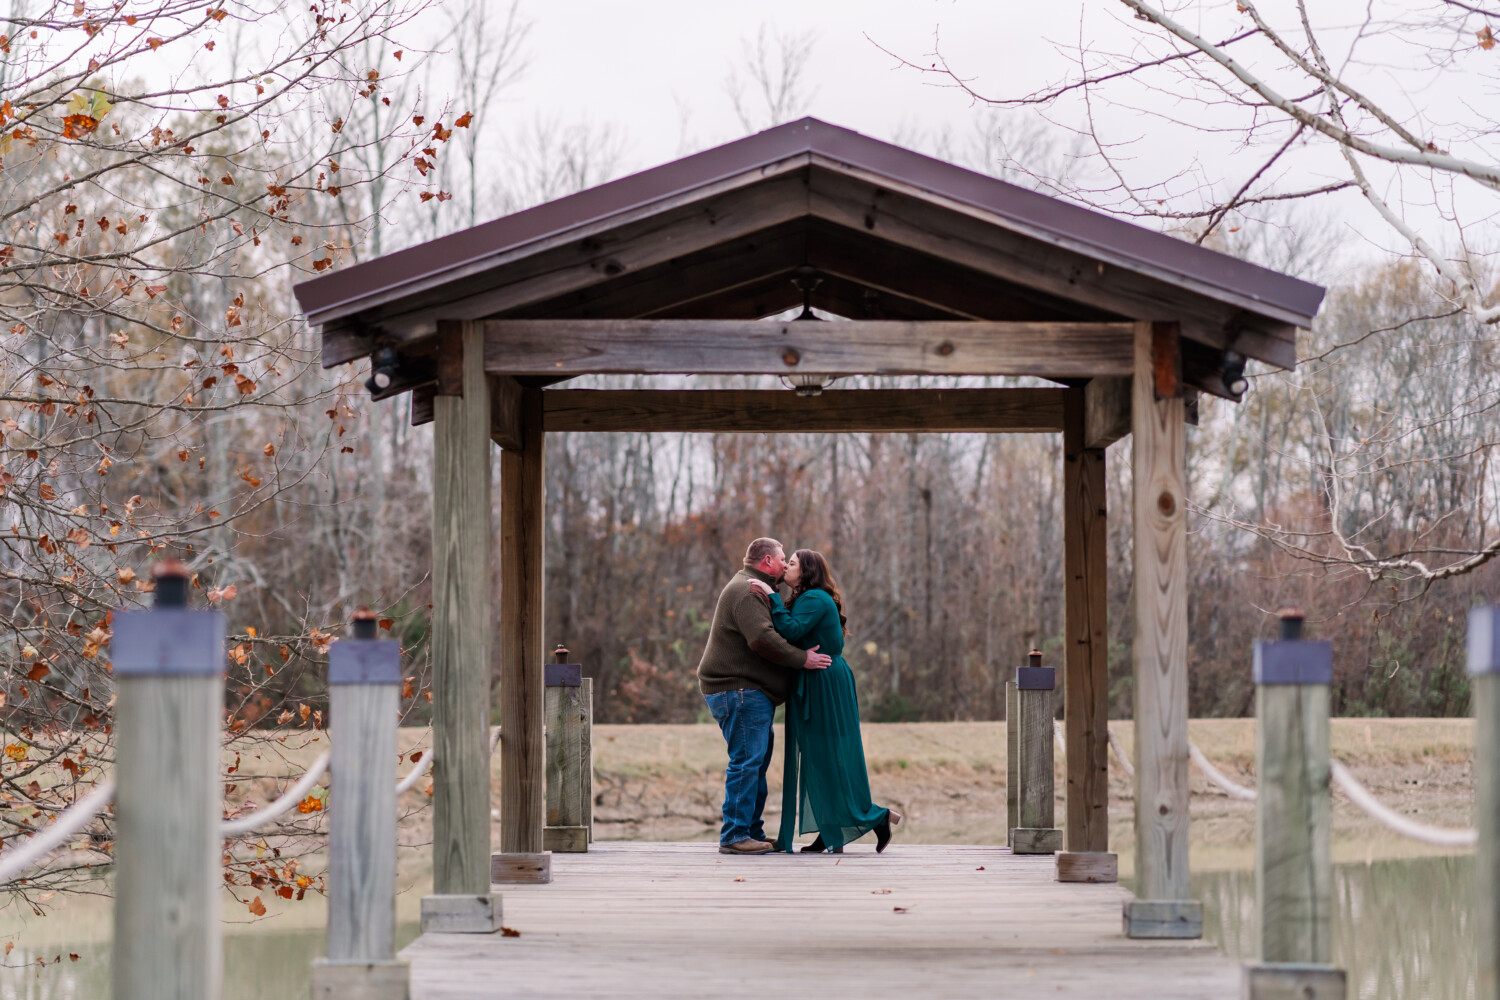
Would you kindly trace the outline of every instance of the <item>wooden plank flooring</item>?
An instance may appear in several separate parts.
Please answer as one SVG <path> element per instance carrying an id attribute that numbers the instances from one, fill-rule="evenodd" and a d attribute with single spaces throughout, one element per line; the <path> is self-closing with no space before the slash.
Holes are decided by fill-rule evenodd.
<path id="1" fill-rule="evenodd" d="M 1239 967 L 1205 943 L 1129 941 L 1121 933 L 1121 903 L 1129 894 L 1118 886 L 1056 883 L 1051 857 L 1015 857 L 1002 847 L 905 845 L 898 840 L 883 856 L 861 842 L 841 856 L 777 855 L 741 858 L 718 855 L 714 844 L 596 842 L 587 854 L 553 855 L 554 883 L 540 886 L 504 886 L 504 923 L 520 937 L 424 934 L 401 954 L 411 961 L 412 999 L 596 997 L 645 998 L 932 998 L 1088 997 L 1092 1000 L 1237 997 Z"/>

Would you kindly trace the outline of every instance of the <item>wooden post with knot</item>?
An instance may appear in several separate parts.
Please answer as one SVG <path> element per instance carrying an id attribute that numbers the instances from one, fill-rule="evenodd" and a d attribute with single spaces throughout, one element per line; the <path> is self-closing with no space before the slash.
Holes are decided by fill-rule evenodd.
<path id="1" fill-rule="evenodd" d="M 1034 648 L 1029 652 L 1029 665 L 1016 668 L 1014 684 L 1017 709 L 1016 732 L 1017 760 L 1014 770 L 1018 779 L 1016 798 L 1016 824 L 1009 835 L 1012 851 L 1017 854 L 1054 854 L 1062 848 L 1062 831 L 1055 827 L 1053 698 L 1056 687 L 1055 668 L 1041 666 L 1042 653 Z"/>
<path id="2" fill-rule="evenodd" d="M 569 650 L 560 642 L 555 651 L 555 662 L 545 668 L 544 708 L 546 721 L 545 780 L 546 824 L 544 828 L 544 850 L 565 853 L 586 853 L 591 840 L 592 770 L 592 680 L 582 676 L 582 665 L 568 662 Z"/>
<path id="3" fill-rule="evenodd" d="M 1303 614 L 1295 609 L 1282 609 L 1280 639 L 1255 644 L 1253 669 L 1257 695 L 1257 783 L 1255 851 L 1256 935 L 1260 962 L 1245 965 L 1242 995 L 1249 1000 L 1345 1000 L 1347 987 L 1344 971 L 1331 966 L 1332 873 L 1329 711 L 1332 674 L 1331 643 L 1302 639 Z"/>
<path id="4" fill-rule="evenodd" d="M 399 643 L 376 638 L 377 616 L 366 607 L 354 614 L 351 639 L 330 647 L 329 658 L 332 801 L 329 844 L 327 957 L 313 962 L 312 995 L 315 1000 L 408 1000 L 409 965 L 395 958 L 397 837 L 395 784 L 393 780 L 401 677 Z"/>
<path id="5" fill-rule="evenodd" d="M 178 560 L 165 560 L 156 566 L 154 607 L 148 611 L 119 611 L 113 618 L 112 660 L 117 686 L 115 934 L 111 975 L 113 1000 L 215 1000 L 220 996 L 222 972 L 219 903 L 222 864 L 220 767 L 226 627 L 223 614 L 187 607 L 188 569 Z"/>

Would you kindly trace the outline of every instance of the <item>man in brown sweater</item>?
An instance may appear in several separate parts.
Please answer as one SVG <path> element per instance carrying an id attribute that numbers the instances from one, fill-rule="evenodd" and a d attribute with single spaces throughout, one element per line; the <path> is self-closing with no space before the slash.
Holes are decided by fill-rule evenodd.
<path id="1" fill-rule="evenodd" d="M 764 854 L 773 849 L 765 838 L 762 814 L 767 796 L 766 776 L 774 743 L 773 719 L 776 705 L 785 702 L 799 669 L 826 669 L 832 658 L 813 649 L 804 651 L 790 644 L 775 631 L 766 598 L 749 584 L 756 578 L 774 587 L 780 582 L 786 563 L 784 549 L 776 539 L 758 538 L 747 547 L 743 568 L 726 584 L 719 597 L 706 648 L 697 670 L 701 691 L 728 744 L 729 763 L 726 772 L 720 854 Z"/>

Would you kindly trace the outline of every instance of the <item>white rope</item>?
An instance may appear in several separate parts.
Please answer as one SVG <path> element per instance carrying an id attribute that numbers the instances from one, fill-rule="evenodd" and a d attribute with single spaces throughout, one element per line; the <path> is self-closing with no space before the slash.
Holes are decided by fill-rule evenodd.
<path id="1" fill-rule="evenodd" d="M 329 766 L 331 752 L 325 751 L 297 782 L 266 808 L 243 817 L 222 821 L 220 829 L 221 837 L 227 838 L 252 832 L 284 814 L 306 797 Z"/>
<path id="2" fill-rule="evenodd" d="M 1393 831 L 1409 838 L 1440 846 L 1471 847 L 1477 844 L 1477 829 L 1452 829 L 1435 827 L 1409 819 L 1379 802 L 1337 759 L 1331 761 L 1331 775 L 1352 801 L 1372 817 Z"/>
<path id="3" fill-rule="evenodd" d="M 1256 801 L 1257 795 L 1255 790 L 1235 783 L 1220 772 L 1206 757 L 1196 745 L 1190 742 L 1189 747 L 1190 758 L 1203 774 L 1213 783 L 1217 785 L 1232 798 L 1244 801 Z"/>
<path id="4" fill-rule="evenodd" d="M 398 796 L 411 789 L 422 776 L 428 772 L 432 765 L 435 754 L 429 750 L 418 765 L 396 784 L 396 792 Z"/>
<path id="5" fill-rule="evenodd" d="M 94 819 L 112 800 L 115 790 L 114 779 L 106 779 L 98 784 L 90 793 L 70 806 L 50 825 L 0 856 L 0 884 L 12 882 L 23 871 L 60 846 Z"/>
<path id="6" fill-rule="evenodd" d="M 1123 751 L 1118 739 L 1112 729 L 1107 729 L 1109 743 L 1115 754 L 1117 760 L 1128 777 L 1133 779 L 1135 772 L 1133 765 Z"/>

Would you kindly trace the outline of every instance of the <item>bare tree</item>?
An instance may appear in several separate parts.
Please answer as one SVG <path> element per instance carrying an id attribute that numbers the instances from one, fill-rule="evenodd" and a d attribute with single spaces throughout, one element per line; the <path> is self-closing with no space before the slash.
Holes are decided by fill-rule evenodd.
<path id="1" fill-rule="evenodd" d="M 753 39 L 743 38 L 741 59 L 725 77 L 724 88 L 737 119 L 746 133 L 756 132 L 788 121 L 805 112 L 814 94 L 806 89 L 805 73 L 817 36 L 811 32 L 798 33 L 774 31 L 762 25 Z"/>

